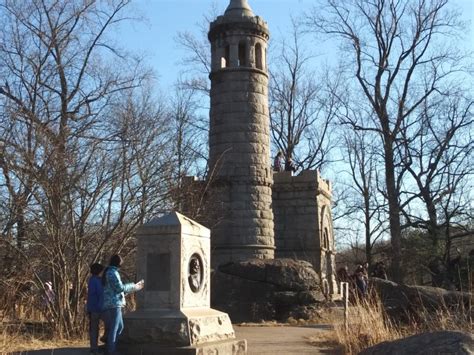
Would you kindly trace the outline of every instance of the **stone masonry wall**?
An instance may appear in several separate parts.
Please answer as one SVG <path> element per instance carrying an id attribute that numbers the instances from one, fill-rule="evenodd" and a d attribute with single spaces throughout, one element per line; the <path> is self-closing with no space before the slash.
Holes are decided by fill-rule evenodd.
<path id="1" fill-rule="evenodd" d="M 209 181 L 212 188 L 210 194 L 213 200 L 220 203 L 210 205 L 209 209 L 214 209 L 218 223 L 211 227 L 212 261 L 213 265 L 234 261 L 247 260 L 252 258 L 269 259 L 274 258 L 274 231 L 272 207 L 272 175 L 270 157 L 270 126 L 268 102 L 268 76 L 266 64 L 266 51 L 269 34 L 267 24 L 260 18 L 254 15 L 246 2 L 231 3 L 224 14 L 211 23 L 208 37 L 211 44 L 211 71 L 209 151 Z"/>
<path id="2" fill-rule="evenodd" d="M 211 122 L 209 139 L 210 149 L 210 165 L 213 170 L 212 175 L 213 194 L 220 203 L 217 207 L 221 213 L 220 222 L 212 228 L 212 247 L 214 251 L 213 263 L 217 265 L 223 262 L 243 260 L 251 258 L 274 258 L 273 215 L 271 208 L 271 194 L 272 176 L 270 158 L 268 102 L 267 97 L 268 77 L 261 72 L 248 69 L 225 69 L 212 74 L 211 105 Z"/>
<path id="3" fill-rule="evenodd" d="M 326 284 L 327 292 L 332 294 L 336 291 L 334 278 L 335 270 L 335 250 L 331 218 L 331 187 L 328 181 L 321 178 L 317 171 L 304 171 L 298 176 L 291 176 L 290 172 L 274 173 L 273 197 L 273 207 L 275 231 L 276 258 L 294 258 L 309 261 L 321 276 L 322 281 Z"/>

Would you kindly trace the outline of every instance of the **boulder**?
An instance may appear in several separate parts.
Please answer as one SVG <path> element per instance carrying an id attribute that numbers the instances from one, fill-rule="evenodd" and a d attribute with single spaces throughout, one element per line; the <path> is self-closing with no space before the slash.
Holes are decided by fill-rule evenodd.
<path id="1" fill-rule="evenodd" d="M 213 273 L 211 283 L 211 307 L 220 310 L 229 314 L 233 322 L 243 322 L 267 320 L 275 319 L 274 295 L 275 289 L 274 285 L 233 276 L 218 271 Z"/>
<path id="2" fill-rule="evenodd" d="M 276 305 L 283 306 L 291 306 L 295 304 L 299 304 L 299 293 L 294 291 L 278 291 L 280 292 L 276 292 L 273 294 L 274 300 Z"/>
<path id="3" fill-rule="evenodd" d="M 301 260 L 289 259 L 253 259 L 245 261 L 230 263 L 219 266 L 219 271 L 231 275 L 241 277 L 245 279 L 272 284 L 279 290 L 285 290 L 298 291 L 311 290 L 319 288 L 320 282 L 319 277 L 309 262 Z"/>
<path id="4" fill-rule="evenodd" d="M 391 315 L 398 315 L 416 314 L 421 310 L 425 310 L 430 311 L 452 307 L 459 310 L 459 306 L 463 306 L 469 310 L 469 304 L 472 294 L 467 292 L 449 291 L 441 288 L 425 286 L 417 286 L 405 285 L 382 279 L 375 278 L 371 278 L 370 283 L 377 291 L 381 298 L 387 312 Z"/>
<path id="5" fill-rule="evenodd" d="M 298 293 L 298 298 L 299 296 L 298 303 L 301 304 L 307 304 L 322 303 L 327 301 L 326 297 L 325 296 L 321 291 L 322 290 L 311 290 L 307 291 L 302 291 Z"/>
<path id="6" fill-rule="evenodd" d="M 316 314 L 315 309 L 319 308 L 326 300 L 321 291 L 318 274 L 313 269 L 311 264 L 305 261 L 289 259 L 275 259 L 269 260 L 254 259 L 246 261 L 228 263 L 219 266 L 212 276 L 211 299 L 212 307 L 228 313 L 234 322 L 243 322 L 269 320 L 283 321 L 295 315 L 299 318 L 310 319 Z"/>
<path id="7" fill-rule="evenodd" d="M 300 320 L 313 320 L 322 318 L 321 314 L 324 313 L 320 305 L 316 304 L 311 304 L 309 305 L 295 305 L 288 309 L 287 313 L 282 313 L 282 319 L 289 320 L 289 319 Z"/>
<path id="8" fill-rule="evenodd" d="M 457 331 L 439 331 L 435 332 L 423 333 L 394 341 L 381 343 L 366 349 L 359 353 L 359 355 L 407 355 L 412 354 L 423 355 L 446 354 L 454 354 L 458 355 L 474 353 L 474 335 Z"/>

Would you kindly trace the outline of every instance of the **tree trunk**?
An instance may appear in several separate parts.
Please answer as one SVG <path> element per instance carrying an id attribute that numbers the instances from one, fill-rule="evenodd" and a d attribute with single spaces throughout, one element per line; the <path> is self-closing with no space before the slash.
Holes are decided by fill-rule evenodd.
<path id="1" fill-rule="evenodd" d="M 369 267 L 372 266 L 372 252 L 371 229 L 370 206 L 370 197 L 369 192 L 367 189 L 364 194 L 364 203 L 365 225 L 365 243 L 366 261 L 369 265 Z"/>
<path id="2" fill-rule="evenodd" d="M 396 186 L 395 171 L 393 152 L 393 145 L 391 137 L 385 137 L 384 145 L 385 173 L 387 194 L 387 198 L 389 207 L 389 220 L 391 240 L 392 250 L 391 276 L 395 282 L 400 283 L 403 279 L 403 274 L 401 264 L 401 233 L 400 212 L 398 191 Z"/>

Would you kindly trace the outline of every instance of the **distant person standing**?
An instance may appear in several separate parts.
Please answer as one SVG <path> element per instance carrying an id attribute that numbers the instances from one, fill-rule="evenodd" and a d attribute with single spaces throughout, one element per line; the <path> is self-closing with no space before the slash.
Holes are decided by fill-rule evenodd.
<path id="1" fill-rule="evenodd" d="M 47 319 L 52 322 L 54 322 L 54 320 L 51 313 L 55 303 L 56 299 L 56 295 L 53 289 L 52 281 L 48 281 L 44 283 L 44 293 L 42 297 L 44 314 Z"/>
<path id="2" fill-rule="evenodd" d="M 388 280 L 388 279 L 384 262 L 382 261 L 380 261 L 376 263 L 372 276 L 383 279 Z"/>
<path id="3" fill-rule="evenodd" d="M 106 314 L 107 324 L 106 323 L 107 333 L 107 352 L 109 355 L 116 354 L 116 349 L 118 338 L 123 329 L 123 325 L 122 308 L 126 305 L 125 294 L 132 293 L 141 290 L 144 286 L 144 281 L 142 280 L 137 283 L 122 283 L 121 278 L 119 273 L 119 269 L 122 263 L 122 258 L 118 255 L 113 255 L 110 260 L 110 263 L 103 274 L 102 283 L 104 287 L 104 310 Z"/>
<path id="4" fill-rule="evenodd" d="M 368 283 L 369 273 L 369 263 L 367 262 L 366 261 L 363 265 L 363 271 L 364 277 L 367 283 Z"/>
<path id="5" fill-rule="evenodd" d="M 286 162 L 285 163 L 285 171 L 290 172 L 293 174 L 297 169 L 292 159 L 293 158 L 287 158 Z"/>
<path id="6" fill-rule="evenodd" d="M 275 172 L 279 172 L 283 171 L 283 154 L 280 150 L 275 157 L 274 160 L 274 170 Z"/>
<path id="7" fill-rule="evenodd" d="M 48 281 L 44 283 L 44 297 L 43 297 L 45 305 L 48 306 L 54 304 L 56 296 L 54 291 L 53 289 L 52 282 L 50 281 Z"/>
<path id="8" fill-rule="evenodd" d="M 90 268 L 91 276 L 88 281 L 87 304 L 87 310 L 89 318 L 89 327 L 90 349 L 90 355 L 99 353 L 98 343 L 99 329 L 99 325 L 101 318 L 105 322 L 103 315 L 103 286 L 100 277 L 104 269 L 104 266 L 98 263 L 93 263 Z"/>
<path id="9" fill-rule="evenodd" d="M 357 288 L 358 293 L 360 297 L 365 298 L 367 295 L 368 291 L 368 287 L 367 278 L 365 273 L 364 266 L 360 265 L 358 265 L 354 273 L 354 277 Z"/>

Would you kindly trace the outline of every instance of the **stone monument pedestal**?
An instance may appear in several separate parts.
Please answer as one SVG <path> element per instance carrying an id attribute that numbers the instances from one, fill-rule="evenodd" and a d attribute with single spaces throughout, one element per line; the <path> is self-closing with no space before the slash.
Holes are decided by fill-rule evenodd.
<path id="1" fill-rule="evenodd" d="M 206 228 L 178 213 L 174 212 L 159 219 L 155 219 L 139 228 L 137 235 L 138 242 L 137 251 L 137 276 L 145 280 L 145 290 L 137 294 L 137 310 L 124 316 L 124 329 L 119 342 L 119 351 L 127 355 L 182 354 L 247 354 L 247 345 L 245 340 L 236 340 L 234 331 L 229 316 L 225 313 L 210 308 L 210 231 Z"/>

